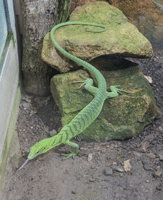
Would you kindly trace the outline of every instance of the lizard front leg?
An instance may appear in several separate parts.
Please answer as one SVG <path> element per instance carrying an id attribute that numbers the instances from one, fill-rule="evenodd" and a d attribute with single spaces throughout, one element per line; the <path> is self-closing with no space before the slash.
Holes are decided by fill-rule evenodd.
<path id="1" fill-rule="evenodd" d="M 96 87 L 92 86 L 93 84 L 93 79 L 89 78 L 85 80 L 82 85 L 86 85 L 84 86 L 86 90 L 90 92 L 91 94 L 95 96 L 98 92 L 99 89 Z"/>
<path id="2" fill-rule="evenodd" d="M 64 144 L 66 144 L 74 148 L 73 152 L 71 152 L 67 154 L 61 154 L 61 155 L 66 156 L 62 159 L 66 159 L 72 156 L 74 158 L 76 154 L 77 154 L 79 149 L 79 145 L 75 143 L 68 141 Z"/>
<path id="3" fill-rule="evenodd" d="M 99 88 L 92 86 L 93 84 L 93 79 L 89 78 L 87 79 L 86 79 L 80 87 L 84 85 L 85 85 L 85 89 L 95 96 L 98 92 L 99 90 Z M 123 93 L 122 92 L 128 93 L 130 92 L 117 88 L 119 86 L 110 86 L 110 88 L 111 92 L 107 92 L 106 90 L 106 98 L 111 98 L 119 96 L 119 94 Z"/>

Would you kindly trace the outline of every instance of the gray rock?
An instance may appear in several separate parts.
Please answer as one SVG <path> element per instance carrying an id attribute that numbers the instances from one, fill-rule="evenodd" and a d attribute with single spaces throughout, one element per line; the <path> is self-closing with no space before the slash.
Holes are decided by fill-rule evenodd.
<path id="1" fill-rule="evenodd" d="M 113 171 L 120 172 L 122 172 L 120 173 L 124 172 L 124 169 L 122 167 L 118 166 L 114 166 L 112 167 Z"/>
<path id="2" fill-rule="evenodd" d="M 110 71 L 105 70 L 103 74 L 107 82 L 108 90 L 111 85 L 120 85 L 119 88 L 130 92 L 128 93 L 124 93 L 115 98 L 107 99 L 104 103 L 103 108 L 98 118 L 84 131 L 80 135 L 81 140 L 94 141 L 106 141 L 114 139 L 123 139 L 130 138 L 140 133 L 146 125 L 150 123 L 154 119 L 160 117 L 161 115 L 160 111 L 156 104 L 154 96 L 152 92 L 151 87 L 148 82 L 144 77 L 139 66 L 130 67 L 123 70 Z M 63 126 L 71 121 L 77 114 L 81 110 L 89 104 L 93 98 L 91 94 L 83 88 L 79 88 L 82 83 L 75 83 L 75 81 L 83 81 L 81 75 L 88 78 L 88 74 L 82 70 L 78 70 L 78 71 L 65 74 L 55 75 L 51 80 L 51 91 L 56 103 L 58 104 L 62 117 L 62 122 Z"/>
<path id="3" fill-rule="evenodd" d="M 113 174 L 113 172 L 111 168 L 106 168 L 104 171 L 104 175 L 107 176 L 112 176 Z"/>
<path id="4" fill-rule="evenodd" d="M 163 184 L 158 184 L 160 185 L 156 186 L 156 189 L 160 191 L 162 190 L 163 186 Z"/>
<path id="5" fill-rule="evenodd" d="M 142 161 L 143 167 L 145 170 L 149 171 L 153 168 L 152 167 L 150 163 L 146 161 Z"/>
<path id="6" fill-rule="evenodd" d="M 162 161 L 163 161 L 163 154 L 159 154 L 159 160 Z"/>
<path id="7" fill-rule="evenodd" d="M 122 12 L 118 9 L 110 5 L 106 2 L 101 2 L 90 2 L 86 4 L 82 7 L 78 7 L 70 16 L 70 21 L 75 21 L 91 23 L 96 23 L 104 25 L 106 27 L 106 31 L 98 33 L 93 33 L 94 30 L 99 30 L 99 27 L 86 27 L 82 25 L 79 26 L 73 25 L 63 27 L 56 31 L 55 38 L 61 47 L 71 54 L 84 60 L 89 61 L 93 60 L 93 59 L 103 55 L 115 54 L 119 54 L 123 56 L 130 57 L 151 57 L 153 53 L 152 47 L 150 43 L 138 30 L 133 24 L 129 23 L 127 19 Z M 63 73 L 68 71 L 72 68 L 77 65 L 77 64 L 67 59 L 60 53 L 55 49 L 50 37 L 50 32 L 44 38 L 43 44 L 42 55 L 42 59 L 52 67 Z M 90 30 L 90 32 L 86 31 L 86 28 Z"/>

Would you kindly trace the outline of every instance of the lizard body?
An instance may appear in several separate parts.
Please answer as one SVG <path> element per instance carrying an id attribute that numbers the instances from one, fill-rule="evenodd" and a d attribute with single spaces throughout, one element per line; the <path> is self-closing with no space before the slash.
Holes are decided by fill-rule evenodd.
<path id="1" fill-rule="evenodd" d="M 99 24 L 93 24 L 81 22 L 66 22 L 57 25 L 52 28 L 51 33 L 51 39 L 56 49 L 59 51 L 66 57 L 77 63 L 87 69 L 93 74 L 97 81 L 98 85 L 98 87 L 96 87 L 92 86 L 93 82 L 94 81 L 90 78 L 84 81 L 85 82 L 81 85 L 85 85 L 85 89 L 87 90 L 94 95 L 94 99 L 82 110 L 71 120 L 69 124 L 65 125 L 58 134 L 50 138 L 49 138 L 42 140 L 31 147 L 30 152 L 26 161 L 19 169 L 20 169 L 30 160 L 41 154 L 46 152 L 52 148 L 61 144 L 66 144 L 73 147 L 74 151 L 68 154 L 64 154 L 67 158 L 71 156 L 73 156 L 73 157 L 77 154 L 79 147 L 77 144 L 70 142 L 70 138 L 71 139 L 82 132 L 83 131 L 97 118 L 101 111 L 105 100 L 106 98 L 117 97 L 119 92 L 124 91 L 119 89 L 115 86 L 111 86 L 110 88 L 111 92 L 107 92 L 106 87 L 106 83 L 105 79 L 99 70 L 98 70 L 93 66 L 85 61 L 82 60 L 70 54 L 61 48 L 54 38 L 54 34 L 55 30 L 64 26 L 71 25 L 86 25 L 99 27 L 104 29 L 96 31 L 93 31 L 94 33 L 99 32 L 105 31 L 105 27 Z"/>

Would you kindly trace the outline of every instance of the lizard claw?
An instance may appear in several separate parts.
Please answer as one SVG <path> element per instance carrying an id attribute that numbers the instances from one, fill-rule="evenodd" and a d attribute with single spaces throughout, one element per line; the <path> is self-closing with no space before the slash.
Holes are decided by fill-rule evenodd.
<path id="1" fill-rule="evenodd" d="M 75 152 L 70 152 L 72 153 L 65 154 L 61 154 L 61 155 L 66 156 L 62 159 L 64 160 L 72 156 L 74 158 L 76 154 Z"/>
<path id="2" fill-rule="evenodd" d="M 119 85 L 115 85 L 117 86 L 113 86 L 109 87 L 111 88 L 117 92 L 118 93 L 122 94 L 122 92 L 129 93 L 131 93 L 125 90 L 117 88 L 121 86 Z"/>
<path id="3" fill-rule="evenodd" d="M 79 76 L 85 80 L 89 79 L 88 78 L 88 77 L 83 76 L 85 75 L 80 74 Z"/>
<path id="4" fill-rule="evenodd" d="M 127 93 L 131 93 L 129 91 L 118 89 L 118 91 L 117 92 L 121 94 L 124 92 Z"/>
<path id="5" fill-rule="evenodd" d="M 81 88 L 85 83 L 85 81 L 75 81 L 71 83 L 83 83 L 77 88 Z"/>

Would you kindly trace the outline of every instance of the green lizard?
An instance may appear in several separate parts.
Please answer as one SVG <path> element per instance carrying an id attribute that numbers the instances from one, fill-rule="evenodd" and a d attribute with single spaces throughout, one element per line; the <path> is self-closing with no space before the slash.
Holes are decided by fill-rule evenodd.
<path id="1" fill-rule="evenodd" d="M 97 118 L 101 111 L 104 103 L 105 99 L 118 96 L 118 92 L 125 91 L 119 89 L 115 86 L 111 86 L 110 88 L 111 92 L 107 92 L 106 87 L 106 83 L 105 79 L 99 70 L 98 70 L 93 66 L 85 61 L 82 60 L 70 54 L 61 48 L 55 40 L 54 38 L 54 34 L 55 30 L 61 27 L 69 25 L 85 25 L 94 26 L 102 28 L 102 30 L 93 31 L 94 33 L 99 32 L 105 31 L 105 27 L 99 24 L 86 23 L 82 22 L 66 22 L 57 25 L 52 28 L 51 33 L 51 39 L 56 49 L 61 52 L 64 56 L 81 65 L 87 69 L 93 74 L 97 81 L 98 85 L 98 87 L 96 87 L 92 86 L 93 82 L 94 81 L 90 78 L 89 78 L 84 81 L 82 85 L 85 85 L 85 89 L 89 91 L 90 93 L 94 95 L 94 99 L 82 110 L 71 120 L 69 124 L 65 125 L 58 134 L 50 138 L 44 139 L 34 145 L 30 148 L 30 152 L 28 156 L 28 158 L 25 162 L 19 169 L 19 170 L 23 168 L 26 163 L 30 160 L 38 156 L 39 155 L 44 153 L 56 146 L 60 145 L 61 144 L 66 144 L 74 148 L 73 152 L 66 154 L 62 154 L 67 158 L 72 156 L 73 157 L 77 154 L 79 147 L 76 143 L 70 142 L 70 138 L 71 139 L 82 132 L 83 131 Z"/>

